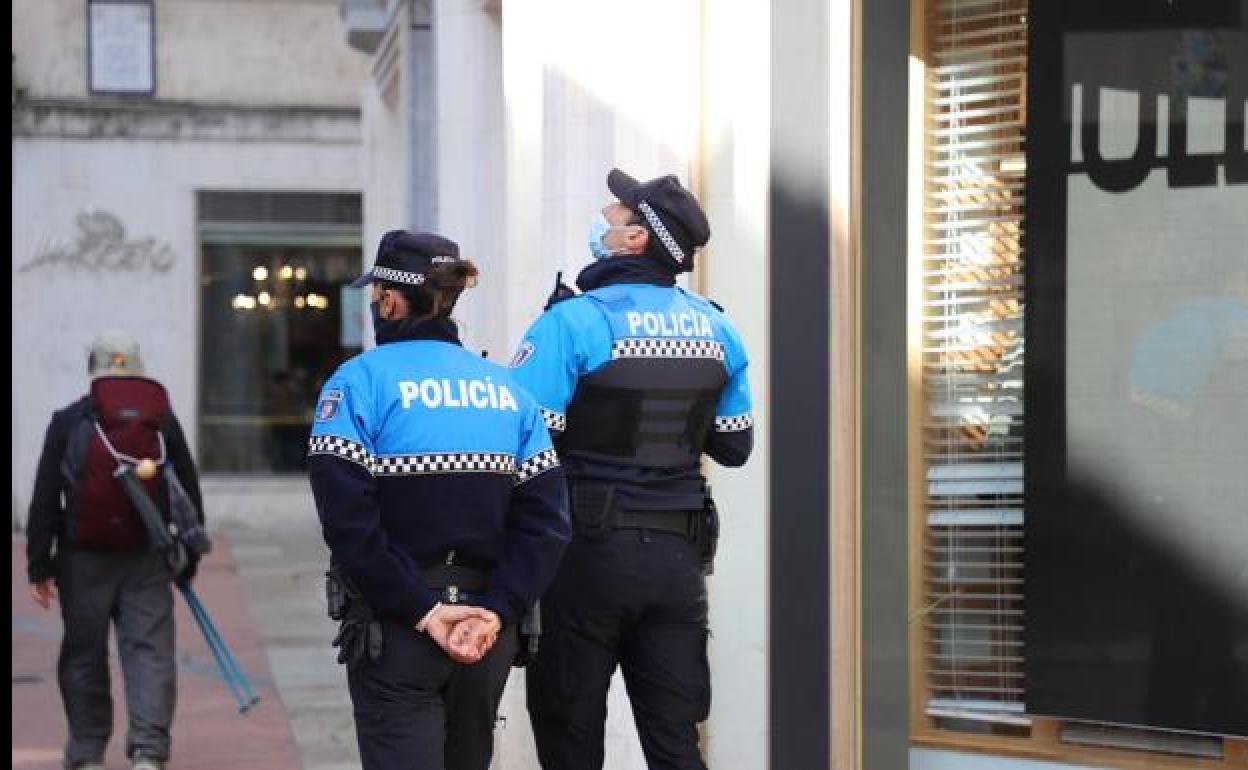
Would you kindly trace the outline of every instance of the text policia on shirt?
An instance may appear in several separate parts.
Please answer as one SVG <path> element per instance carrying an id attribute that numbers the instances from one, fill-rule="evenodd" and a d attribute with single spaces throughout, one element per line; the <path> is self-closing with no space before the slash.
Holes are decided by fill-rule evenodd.
<path id="1" fill-rule="evenodd" d="M 455 380 L 426 378 L 418 382 L 407 380 L 398 383 L 403 409 L 409 409 L 414 401 L 419 399 L 426 408 L 463 408 L 492 409 L 502 411 L 518 411 L 517 401 L 506 385 L 493 383 L 490 379 L 459 379 Z"/>

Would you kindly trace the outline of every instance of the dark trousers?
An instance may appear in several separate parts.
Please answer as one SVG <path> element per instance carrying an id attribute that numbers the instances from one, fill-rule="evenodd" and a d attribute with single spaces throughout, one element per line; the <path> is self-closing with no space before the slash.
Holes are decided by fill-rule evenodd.
<path id="1" fill-rule="evenodd" d="M 622 669 L 644 753 L 651 769 L 705 770 L 698 746 L 697 724 L 708 717 L 710 702 L 710 680 L 707 659 L 707 598 L 697 548 L 682 536 L 623 528 L 609 533 L 597 543 L 575 539 L 568 549 L 555 582 L 542 601 L 543 635 L 537 659 L 526 669 L 527 701 L 541 765 L 545 770 L 587 770 L 603 767 L 607 691 L 617 663 Z"/>
<path id="2" fill-rule="evenodd" d="M 138 753 L 165 761 L 170 753 L 170 732 L 176 696 L 175 644 L 171 576 L 161 554 L 117 555 L 68 550 L 60 556 L 57 584 L 64 628 L 57 675 L 69 728 L 65 757 L 67 766 L 102 760 L 112 733 L 113 713 L 110 685 L 108 639 L 110 622 L 115 624 L 124 682 L 128 721 L 126 755 Z"/>
<path id="3" fill-rule="evenodd" d="M 348 680 L 363 770 L 487 770 L 493 753 L 493 729 L 498 706 L 517 648 L 516 627 L 506 627 L 485 659 L 474 665 L 457 665 L 425 634 L 402 622 L 383 622 L 383 653 L 377 662 L 365 660 L 349 669 Z"/>

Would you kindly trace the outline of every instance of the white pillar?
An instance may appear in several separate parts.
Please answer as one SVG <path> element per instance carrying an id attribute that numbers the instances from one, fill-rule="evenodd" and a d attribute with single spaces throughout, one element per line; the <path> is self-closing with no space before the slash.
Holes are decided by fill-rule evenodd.
<path id="1" fill-rule="evenodd" d="M 727 470 L 707 461 L 708 476 L 721 514 L 721 539 L 715 574 L 709 580 L 713 638 L 710 645 L 713 697 L 712 713 L 703 731 L 709 766 L 760 770 L 767 766 L 768 725 L 767 576 L 768 529 L 767 358 L 769 275 L 766 248 L 770 139 L 770 92 L 769 9 L 767 4 L 723 5 L 707 2 L 704 21 L 704 105 L 700 167 L 700 196 L 712 227 L 712 237 L 700 260 L 698 285 L 723 306 L 741 334 L 750 358 L 750 385 L 754 401 L 755 449 L 745 467 Z"/>
<path id="2" fill-rule="evenodd" d="M 372 60 L 372 67 L 360 90 L 364 193 L 362 203 L 362 269 L 372 266 L 381 235 L 389 230 L 409 227 L 410 196 L 409 159 L 411 154 L 407 114 L 409 101 L 408 64 L 410 36 L 404 33 L 409 23 L 405 4 L 397 12 Z M 364 337 L 366 346 L 372 346 L 371 318 L 365 309 Z"/>
<path id="3" fill-rule="evenodd" d="M 507 296 L 506 275 L 507 246 L 503 80 L 501 12 L 485 0 L 436 0 L 434 8 L 438 152 L 437 166 L 438 230 L 459 243 L 462 255 L 475 261 L 482 273 L 477 287 L 464 294 L 456 311 L 465 345 L 473 351 L 487 351 L 492 361 L 506 363 L 512 350 L 504 317 L 499 311 Z"/>

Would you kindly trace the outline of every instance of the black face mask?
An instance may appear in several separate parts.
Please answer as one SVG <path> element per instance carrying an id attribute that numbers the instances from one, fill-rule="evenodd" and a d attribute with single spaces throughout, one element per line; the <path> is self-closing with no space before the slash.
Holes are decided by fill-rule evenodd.
<path id="1" fill-rule="evenodd" d="M 375 340 L 378 345 L 397 341 L 422 339 L 437 340 L 460 345 L 457 324 L 448 317 L 431 318 L 422 320 L 415 320 L 408 318 L 397 320 L 385 320 L 380 317 L 380 301 L 370 302 L 370 310 L 374 326 Z"/>
<path id="2" fill-rule="evenodd" d="M 370 307 L 376 343 L 380 344 L 397 339 L 405 324 L 405 320 L 386 320 L 381 317 L 380 306 L 380 301 L 374 301 L 370 303 Z"/>
<path id="3" fill-rule="evenodd" d="M 629 283 L 646 284 L 671 287 L 676 283 L 672 273 L 652 260 L 638 256 L 629 257 L 614 257 L 596 261 L 581 271 L 576 280 L 577 286 L 583 291 L 588 291 L 612 284 Z"/>

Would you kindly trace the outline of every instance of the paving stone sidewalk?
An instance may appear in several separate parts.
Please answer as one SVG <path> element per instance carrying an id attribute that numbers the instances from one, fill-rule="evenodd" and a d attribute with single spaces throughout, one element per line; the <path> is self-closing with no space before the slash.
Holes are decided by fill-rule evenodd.
<path id="1" fill-rule="evenodd" d="M 194 587 L 262 702 L 246 715 L 241 716 L 206 643 L 180 595 L 175 599 L 177 632 L 178 696 L 170 770 L 229 770 L 262 767 L 277 770 L 299 770 L 301 766 L 288 714 L 269 667 L 246 588 L 236 569 L 229 538 L 217 534 L 214 549 L 200 569 Z M 54 673 L 62 628 L 58 608 L 43 610 L 31 600 L 25 572 L 25 538 L 14 534 L 12 545 L 12 767 L 16 770 L 58 770 L 67 731 Z M 120 680 L 120 667 L 114 646 L 110 663 L 113 681 L 114 729 L 106 761 L 109 770 L 123 770 L 128 767 L 124 756 L 125 712 Z"/>

